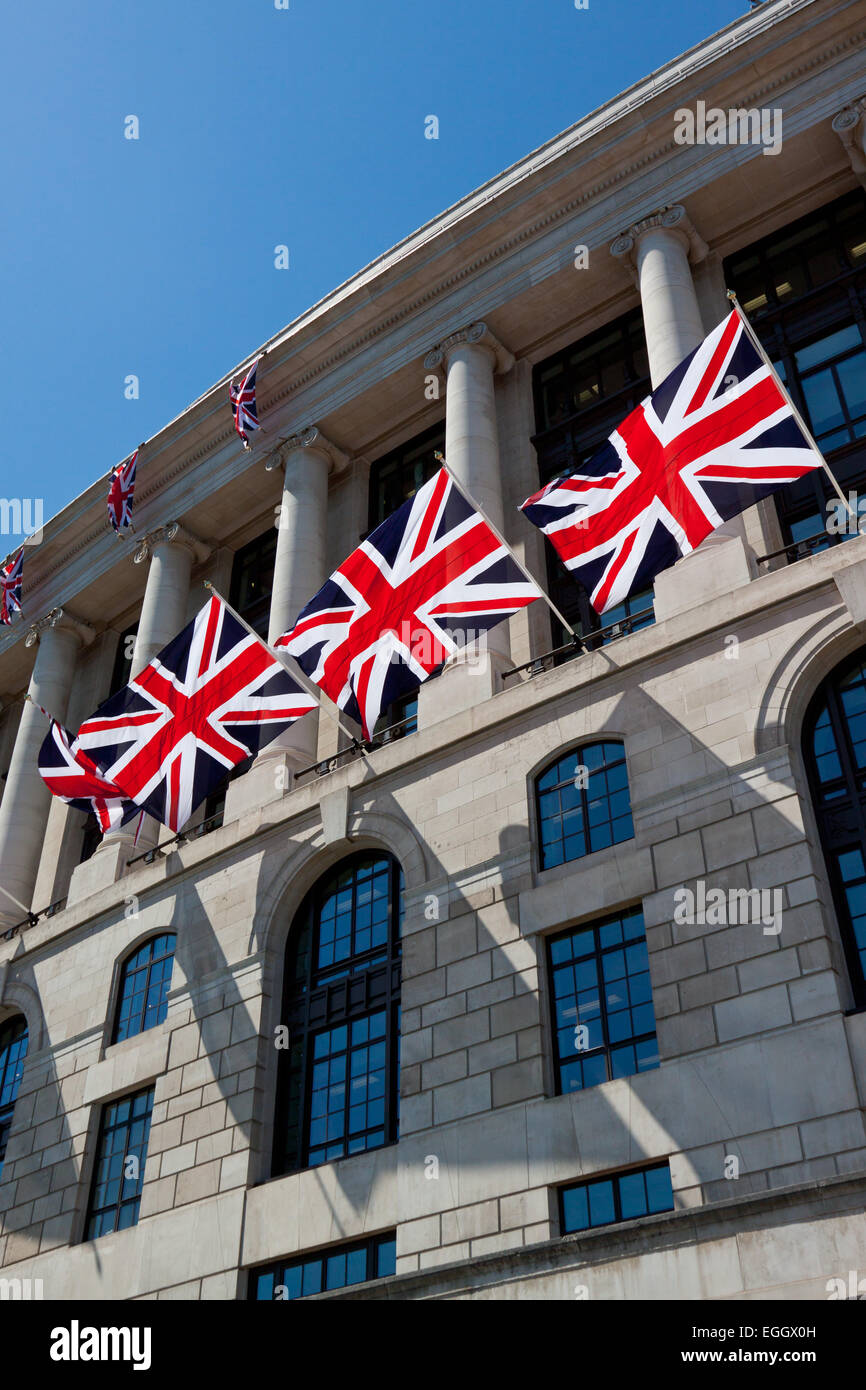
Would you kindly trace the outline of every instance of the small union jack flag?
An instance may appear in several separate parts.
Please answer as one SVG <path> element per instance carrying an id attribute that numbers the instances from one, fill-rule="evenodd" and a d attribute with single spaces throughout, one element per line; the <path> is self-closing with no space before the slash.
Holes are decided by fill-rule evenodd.
<path id="1" fill-rule="evenodd" d="M 132 801 L 124 797 L 117 787 L 102 777 L 93 761 L 80 749 L 76 750 L 75 741 L 64 727 L 52 718 L 48 732 L 41 746 L 38 759 L 39 772 L 52 794 L 71 806 L 95 815 L 104 834 L 109 830 L 118 828 L 141 813 L 139 807 Z"/>
<path id="2" fill-rule="evenodd" d="M 230 383 L 230 397 L 235 428 L 245 447 L 249 448 L 247 431 L 255 431 L 261 428 L 258 419 L 256 401 L 256 375 L 260 357 L 252 365 L 240 381 Z"/>
<path id="3" fill-rule="evenodd" d="M 361 726 L 368 741 L 384 707 L 419 686 L 455 652 L 539 597 L 539 590 L 525 576 L 480 513 L 473 508 L 443 467 L 354 551 L 302 611 L 293 629 L 276 640 L 295 656 L 305 673 Z"/>
<path id="4" fill-rule="evenodd" d="M 136 466 L 139 449 L 131 457 L 112 471 L 110 487 L 107 502 L 108 515 L 113 528 L 116 533 L 133 530 L 132 521 L 132 510 L 136 476 Z"/>
<path id="5" fill-rule="evenodd" d="M 22 584 L 24 547 L 22 547 L 16 556 L 8 560 L 0 569 L 0 625 L 11 625 L 13 614 L 22 612 Z"/>
<path id="6" fill-rule="evenodd" d="M 735 309 L 620 425 L 602 448 L 574 473 L 555 479 L 521 505 L 526 516 L 547 535 L 564 564 L 587 589 L 592 605 L 600 615 L 651 583 L 657 574 L 697 547 L 713 530 L 755 502 L 823 464 L 797 423 L 791 402 L 778 385 L 770 367 L 750 339 L 745 323 Z"/>
<path id="7" fill-rule="evenodd" d="M 75 749 L 85 748 L 102 775 L 153 816 L 177 833 L 196 808 L 223 780 L 227 772 L 247 760 L 317 704 L 297 684 L 265 644 L 247 630 L 215 595 L 200 611 L 192 622 L 126 686 L 103 703 L 80 727 Z"/>

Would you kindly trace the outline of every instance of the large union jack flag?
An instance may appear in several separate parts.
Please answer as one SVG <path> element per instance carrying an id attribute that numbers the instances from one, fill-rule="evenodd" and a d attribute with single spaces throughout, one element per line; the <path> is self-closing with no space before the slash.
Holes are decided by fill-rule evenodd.
<path id="1" fill-rule="evenodd" d="M 108 514 L 112 526 L 116 533 L 132 530 L 132 511 L 136 474 L 137 459 L 139 450 L 135 450 L 133 456 L 113 469 L 107 501 Z"/>
<path id="2" fill-rule="evenodd" d="M 573 474 L 555 479 L 521 505 L 524 512 L 549 538 L 564 564 L 587 589 L 592 605 L 600 615 L 651 583 L 657 574 L 694 549 L 717 527 L 756 501 L 822 464 L 795 420 L 791 403 L 776 383 L 771 370 L 748 336 L 744 323 L 735 309 L 623 422 L 594 457 Z"/>
<path id="3" fill-rule="evenodd" d="M 22 547 L 16 556 L 8 560 L 0 569 L 0 625 L 11 625 L 13 614 L 22 612 L 22 585 L 24 548 Z"/>
<path id="4" fill-rule="evenodd" d="M 539 590 L 526 578 L 482 516 L 466 500 L 444 467 L 362 542 L 301 612 L 293 629 L 278 638 L 276 646 L 286 646 L 304 670 L 338 706 L 360 724 L 368 740 L 384 707 L 416 688 L 452 654 L 539 597 Z"/>
<path id="5" fill-rule="evenodd" d="M 51 720 L 49 730 L 41 746 L 38 761 L 39 772 L 52 794 L 75 808 L 95 815 L 103 833 L 118 828 L 141 813 L 139 807 L 132 801 L 124 797 L 115 785 L 101 776 L 96 765 L 86 753 L 77 749 L 70 733 L 55 720 Z"/>
<path id="6" fill-rule="evenodd" d="M 177 833 L 200 803 L 221 783 L 227 772 L 249 758 L 317 704 L 301 689 L 271 652 L 235 618 L 215 595 L 188 626 L 126 686 L 105 702 L 80 728 L 75 748 L 84 748 L 104 775 L 139 806 Z"/>
<path id="7" fill-rule="evenodd" d="M 242 441 L 245 448 L 249 448 L 248 433 L 261 429 L 258 419 L 256 400 L 256 379 L 257 369 L 260 359 L 257 359 L 238 382 L 231 381 L 229 390 L 235 429 Z"/>

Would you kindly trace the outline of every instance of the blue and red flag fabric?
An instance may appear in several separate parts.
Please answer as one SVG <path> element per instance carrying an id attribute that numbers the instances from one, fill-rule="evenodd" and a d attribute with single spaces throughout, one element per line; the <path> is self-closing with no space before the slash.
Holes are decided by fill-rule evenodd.
<path id="1" fill-rule="evenodd" d="M 229 392 L 235 428 L 245 447 L 249 448 L 248 433 L 261 429 L 258 419 L 256 400 L 256 375 L 260 357 L 251 366 L 240 380 L 230 382 Z"/>
<path id="2" fill-rule="evenodd" d="M 547 535 L 565 566 L 586 589 L 595 610 L 601 615 L 653 582 L 655 576 L 699 545 L 713 530 L 755 502 L 823 464 L 797 422 L 792 405 L 750 337 L 736 309 L 620 425 L 597 453 L 573 473 L 553 480 L 522 504 L 524 515 Z"/>
<path id="3" fill-rule="evenodd" d="M 539 589 L 525 576 L 481 514 L 467 500 L 443 467 L 409 500 L 374 530 L 335 572 L 301 612 L 293 628 L 277 639 L 276 646 L 287 648 L 307 674 L 343 711 L 360 724 L 368 741 L 381 714 L 390 703 L 418 687 L 454 653 L 539 597 Z"/>
<path id="4" fill-rule="evenodd" d="M 84 749 L 102 774 L 140 807 L 174 831 L 180 831 L 200 803 L 223 781 L 227 772 L 247 760 L 315 706 L 317 702 L 302 689 L 265 645 L 232 615 L 220 599 L 214 595 L 188 626 L 124 687 L 104 702 L 79 730 L 75 747 Z"/>
<path id="5" fill-rule="evenodd" d="M 101 776 L 96 766 L 86 753 L 76 747 L 72 735 L 60 724 L 52 718 L 48 732 L 41 746 L 38 759 L 39 772 L 52 794 L 75 808 L 94 814 L 104 835 L 109 830 L 118 828 L 140 814 L 140 809 L 132 800 L 125 798 L 116 786 Z"/>
<path id="6" fill-rule="evenodd" d="M 113 469 L 107 501 L 108 514 L 113 529 L 118 534 L 132 529 L 132 510 L 135 486 L 137 461 L 139 450 L 136 450 L 132 456 Z"/>
<path id="7" fill-rule="evenodd" d="M 9 559 L 0 569 L 0 625 L 11 625 L 13 615 L 22 613 L 22 585 L 24 549 L 23 545 L 17 555 Z"/>

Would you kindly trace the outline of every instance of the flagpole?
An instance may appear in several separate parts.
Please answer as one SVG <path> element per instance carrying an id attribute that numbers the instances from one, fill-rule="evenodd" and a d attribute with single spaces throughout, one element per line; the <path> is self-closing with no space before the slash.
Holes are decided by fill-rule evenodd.
<path id="1" fill-rule="evenodd" d="M 291 654 L 285 649 L 276 648 L 262 638 L 221 595 L 210 581 L 204 580 L 204 585 L 224 606 L 227 612 L 258 641 L 269 650 L 274 657 L 316 702 L 319 709 L 323 710 L 334 721 L 341 732 L 351 739 L 353 745 L 363 749 L 363 745 L 355 733 L 351 732 L 342 722 L 321 700 L 321 692 L 309 678 Z"/>
<path id="2" fill-rule="evenodd" d="M 769 369 L 776 384 L 789 404 L 797 424 L 830 480 L 835 491 L 845 507 L 849 515 L 857 523 L 856 530 L 860 532 L 860 519 L 855 513 L 823 455 L 814 437 L 762 345 L 743 310 L 734 291 L 727 290 L 727 298 L 731 303 L 750 340 Z"/>
<path id="3" fill-rule="evenodd" d="M 467 502 L 477 511 L 503 548 L 508 552 L 509 556 L 533 586 L 565 629 L 571 633 L 574 641 L 582 647 L 583 642 L 581 637 L 556 606 L 532 574 L 514 552 L 512 548 L 489 518 L 449 467 L 443 454 L 439 451 L 435 451 L 434 456 L 445 470 L 458 490 Z"/>
<path id="4" fill-rule="evenodd" d="M 0 884 L 0 891 L 18 908 L 24 913 L 25 917 L 35 916 L 30 909 L 26 907 L 4 887 Z"/>

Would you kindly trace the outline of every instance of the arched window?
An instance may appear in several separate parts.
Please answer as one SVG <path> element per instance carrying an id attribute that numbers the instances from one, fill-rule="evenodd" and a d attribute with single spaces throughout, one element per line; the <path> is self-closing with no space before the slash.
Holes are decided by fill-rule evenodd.
<path id="1" fill-rule="evenodd" d="M 803 748 L 812 797 L 856 1001 L 861 1006 L 866 1005 L 866 651 L 862 650 L 828 677 L 814 696 L 804 723 Z"/>
<path id="2" fill-rule="evenodd" d="M 173 964 L 176 939 L 175 934 L 164 934 L 147 940 L 126 959 L 122 966 L 117 1015 L 112 1041 L 118 1042 L 155 1026 L 165 1019 Z"/>
<path id="3" fill-rule="evenodd" d="M 289 1046 L 280 1052 L 274 1151 L 274 1173 L 295 1171 L 393 1142 L 397 1138 L 398 1108 L 401 872 L 393 856 L 366 852 L 343 861 L 317 883 L 300 908 L 292 927 L 286 952 L 283 1011 L 279 1020 L 289 1029 Z"/>
<path id="4" fill-rule="evenodd" d="M 540 839 L 540 867 L 545 870 L 634 837 L 624 748 L 619 742 L 597 742 L 578 747 L 548 766 L 536 779 L 537 810 Z"/>
<path id="5" fill-rule="evenodd" d="M 15 1102 L 23 1071 L 23 1066 L 27 1051 L 29 1038 L 26 1020 L 22 1015 L 16 1015 L 0 1023 L 0 1173 L 2 1169 L 9 1134 L 11 1127 Z"/>

